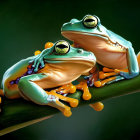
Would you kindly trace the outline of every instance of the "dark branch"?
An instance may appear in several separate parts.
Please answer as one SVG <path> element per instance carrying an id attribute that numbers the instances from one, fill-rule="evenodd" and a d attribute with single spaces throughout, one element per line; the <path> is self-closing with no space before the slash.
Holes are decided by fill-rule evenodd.
<path id="1" fill-rule="evenodd" d="M 24 99 L 10 100 L 4 98 L 3 101 L 2 110 L 3 110 L 1 114 L 0 115 L 0 136 L 18 129 L 46 119 L 52 115 L 53 115 L 59 112 L 57 109 L 47 106 L 43 106 L 37 105 L 31 102 L 25 101 Z M 140 91 L 140 84 L 139 86 L 140 80 L 140 76 L 139 76 L 135 78 L 134 79 L 121 81 L 101 88 L 89 88 L 92 95 L 92 99 L 89 101 L 84 101 L 81 96 L 82 94 L 82 92 L 81 91 L 77 91 L 76 93 L 69 95 L 69 97 L 78 99 L 80 102 L 79 106 L 80 105 L 83 105 L 93 103 L 104 100 L 110 98 L 114 97 L 128 94 L 133 93 Z"/>

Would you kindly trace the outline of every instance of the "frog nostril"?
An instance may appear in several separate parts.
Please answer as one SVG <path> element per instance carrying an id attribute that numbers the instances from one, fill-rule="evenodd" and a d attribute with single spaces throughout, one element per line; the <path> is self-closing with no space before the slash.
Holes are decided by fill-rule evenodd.
<path id="1" fill-rule="evenodd" d="M 78 49 L 77 52 L 81 54 L 83 53 L 83 50 L 82 49 Z"/>
<path id="2" fill-rule="evenodd" d="M 71 24 L 75 24 L 73 23 L 80 21 L 76 19 L 72 19 L 70 22 Z"/>

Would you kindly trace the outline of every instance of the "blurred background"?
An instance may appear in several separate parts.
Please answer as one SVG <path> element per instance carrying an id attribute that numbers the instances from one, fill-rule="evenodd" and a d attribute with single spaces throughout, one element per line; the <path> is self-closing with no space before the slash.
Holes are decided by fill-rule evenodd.
<path id="1" fill-rule="evenodd" d="M 135 0 L 131 1 L 121 0 L 73 0 L 68 1 L 60 0 L 59 1 L 49 0 L 1 0 L 0 3 L 0 81 L 3 75 L 7 68 L 8 68 L 16 62 L 23 58 L 33 55 L 35 50 L 43 50 L 44 44 L 48 41 L 54 42 L 60 39 L 65 39 L 61 36 L 60 31 L 62 24 L 73 18 L 82 19 L 87 14 L 94 14 L 100 17 L 102 24 L 116 33 L 122 36 L 126 39 L 132 41 L 136 54 L 140 49 L 139 37 L 140 29 L 139 27 L 140 23 L 140 10 L 139 1 Z M 0 139 L 27 140 L 61 140 L 65 139 L 70 140 L 134 140 L 140 140 L 140 93 L 129 95 L 104 101 L 105 107 L 102 112 L 96 112 L 88 106 L 84 106 L 73 110 L 73 114 L 71 118 L 66 118 L 60 113 L 49 119 L 34 125 L 24 128 L 1 137 Z"/>

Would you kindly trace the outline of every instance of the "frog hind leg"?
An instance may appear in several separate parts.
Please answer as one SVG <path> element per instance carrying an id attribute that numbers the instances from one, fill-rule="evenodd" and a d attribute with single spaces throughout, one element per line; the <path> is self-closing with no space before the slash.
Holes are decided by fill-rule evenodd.
<path id="1" fill-rule="evenodd" d="M 18 86 L 21 96 L 24 97 L 29 100 L 37 104 L 42 105 L 47 105 L 55 107 L 61 111 L 62 111 L 65 116 L 69 117 L 71 114 L 71 112 L 70 107 L 68 107 L 59 101 L 59 98 L 55 96 L 50 94 L 50 95 L 46 93 L 46 91 L 35 83 L 34 81 L 39 80 L 45 78 L 47 78 L 47 75 L 39 73 L 40 74 L 35 74 L 23 77 L 24 78 L 21 78 L 18 84 Z"/>

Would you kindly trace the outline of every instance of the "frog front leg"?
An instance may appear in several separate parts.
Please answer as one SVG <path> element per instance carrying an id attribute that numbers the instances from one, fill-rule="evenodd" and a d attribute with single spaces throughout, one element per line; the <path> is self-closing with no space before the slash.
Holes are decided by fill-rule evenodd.
<path id="1" fill-rule="evenodd" d="M 136 55 L 132 46 L 129 47 L 125 50 L 127 51 L 126 55 L 127 59 L 128 67 L 129 72 L 120 72 L 120 75 L 127 79 L 130 79 L 136 77 L 138 74 L 139 76 L 139 67 Z"/>
<path id="2" fill-rule="evenodd" d="M 43 74 L 39 73 L 41 74 L 35 74 L 28 76 L 26 76 L 20 79 L 18 86 L 18 87 L 20 91 L 21 96 L 37 104 L 42 105 L 47 105 L 52 106 L 58 109 L 63 112 L 64 115 L 68 117 L 72 114 L 70 109 L 71 108 L 67 106 L 60 102 L 58 97 L 54 96 L 55 95 L 47 94 L 47 93 L 42 87 L 35 83 L 37 82 L 34 82 L 45 78 L 46 81 L 42 81 L 45 82 L 46 82 L 47 85 L 47 80 L 48 75 Z"/>

